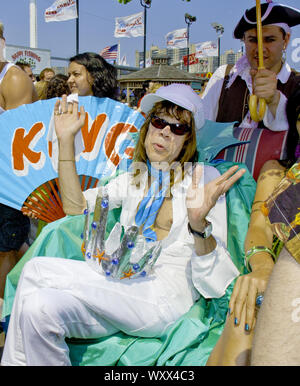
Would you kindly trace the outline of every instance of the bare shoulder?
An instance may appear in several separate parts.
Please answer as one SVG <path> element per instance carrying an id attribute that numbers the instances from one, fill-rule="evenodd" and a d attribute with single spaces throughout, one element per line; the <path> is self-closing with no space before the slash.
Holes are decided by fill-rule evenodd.
<path id="1" fill-rule="evenodd" d="M 261 169 L 258 179 L 258 183 L 259 183 L 265 180 L 268 180 L 268 182 L 272 181 L 272 184 L 275 184 L 275 186 L 279 183 L 284 176 L 285 174 L 285 169 L 278 161 L 274 160 L 270 160 L 265 163 Z"/>
<path id="2" fill-rule="evenodd" d="M 3 88 L 5 86 L 10 86 L 10 84 L 14 84 L 16 83 L 20 84 L 20 82 L 26 84 L 30 84 L 30 82 L 32 83 L 31 79 L 28 76 L 23 70 L 16 66 L 12 66 L 7 72 L 4 77 L 2 84 L 3 84 Z"/>
<path id="3" fill-rule="evenodd" d="M 34 87 L 32 81 L 26 73 L 21 69 L 13 65 L 7 72 L 1 84 L 1 94 L 5 102 L 5 106 L 4 106 L 6 110 L 10 109 L 15 108 L 23 104 L 32 103 L 33 99 L 33 92 Z"/>
<path id="4" fill-rule="evenodd" d="M 265 163 L 262 168 L 259 175 L 257 182 L 256 196 L 255 200 L 266 200 L 273 191 L 278 185 L 284 177 L 285 173 L 285 169 L 279 162 L 274 160 L 270 160 Z"/>
<path id="5" fill-rule="evenodd" d="M 260 174 L 261 174 L 268 171 L 272 170 L 276 170 L 284 172 L 285 168 L 276 160 L 269 160 L 265 162 L 265 163 L 261 169 Z"/>

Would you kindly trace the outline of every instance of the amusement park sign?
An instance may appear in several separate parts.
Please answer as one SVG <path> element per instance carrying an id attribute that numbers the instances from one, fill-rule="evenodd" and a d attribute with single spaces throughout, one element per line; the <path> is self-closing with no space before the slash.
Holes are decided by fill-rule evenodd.
<path id="1" fill-rule="evenodd" d="M 30 64 L 31 67 L 34 74 L 38 74 L 45 68 L 50 66 L 50 62 L 51 54 L 50 50 L 43 49 L 39 49 L 21 46 L 6 45 L 5 54 L 6 59 L 11 62 L 16 62 L 21 61 L 21 62 Z"/>

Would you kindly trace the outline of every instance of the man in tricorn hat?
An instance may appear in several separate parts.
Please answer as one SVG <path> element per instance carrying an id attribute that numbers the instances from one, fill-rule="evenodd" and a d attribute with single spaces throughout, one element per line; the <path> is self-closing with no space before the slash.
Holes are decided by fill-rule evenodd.
<path id="1" fill-rule="evenodd" d="M 251 128 L 266 127 L 274 131 L 289 130 L 285 112 L 286 100 L 300 80 L 300 74 L 293 71 L 285 60 L 285 52 L 291 36 L 291 27 L 300 24 L 300 10 L 285 5 L 269 2 L 261 5 L 262 21 L 263 49 L 264 69 L 258 69 L 258 51 L 257 36 L 256 7 L 247 10 L 238 23 L 234 31 L 234 38 L 242 40 L 245 45 L 246 53 L 234 66 L 224 65 L 217 69 L 210 80 L 203 95 L 205 110 L 208 114 L 205 118 L 220 122 L 230 122 L 237 121 L 240 127 Z M 253 92 L 257 97 L 266 99 L 267 108 L 262 122 L 257 123 L 251 119 L 248 104 L 249 96 Z"/>

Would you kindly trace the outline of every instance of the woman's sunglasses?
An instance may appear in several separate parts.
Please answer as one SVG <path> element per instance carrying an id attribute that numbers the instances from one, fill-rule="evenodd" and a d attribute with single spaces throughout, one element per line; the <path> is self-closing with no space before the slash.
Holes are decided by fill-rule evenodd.
<path id="1" fill-rule="evenodd" d="M 151 118 L 151 124 L 156 128 L 161 130 L 168 126 L 170 127 L 171 132 L 177 135 L 183 135 L 189 132 L 190 132 L 191 129 L 189 125 L 187 124 L 174 123 L 170 123 L 161 118 L 158 117 L 153 115 Z"/>

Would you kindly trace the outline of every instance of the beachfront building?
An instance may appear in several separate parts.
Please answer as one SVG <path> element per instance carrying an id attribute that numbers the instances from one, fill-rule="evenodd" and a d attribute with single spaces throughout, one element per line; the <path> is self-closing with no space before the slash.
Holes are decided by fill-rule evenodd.
<path id="1" fill-rule="evenodd" d="M 158 46 L 152 45 L 150 49 L 146 53 L 146 67 L 151 66 L 153 62 L 153 58 L 163 55 L 169 57 L 169 64 L 181 70 L 187 70 L 187 48 L 166 48 L 160 49 Z M 216 69 L 218 65 L 218 56 L 214 56 L 202 58 L 195 58 L 195 44 L 190 44 L 190 59 L 189 72 L 200 75 L 200 74 L 204 74 L 213 73 Z M 242 50 L 236 53 L 232 49 L 224 52 L 220 57 L 220 65 L 225 64 L 233 64 L 243 55 Z M 143 52 L 136 51 L 135 58 L 135 67 L 143 67 Z"/>

